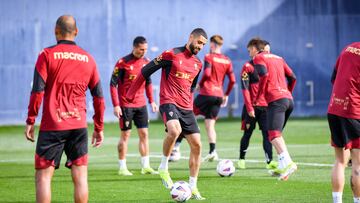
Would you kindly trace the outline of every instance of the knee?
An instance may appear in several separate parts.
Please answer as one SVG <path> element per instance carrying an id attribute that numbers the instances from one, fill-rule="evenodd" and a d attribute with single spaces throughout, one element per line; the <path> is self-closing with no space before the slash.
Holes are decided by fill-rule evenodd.
<path id="1" fill-rule="evenodd" d="M 181 127 L 175 126 L 177 125 L 173 125 L 171 126 L 170 126 L 167 128 L 168 132 L 167 134 L 169 134 L 167 135 L 174 139 L 178 139 L 176 138 L 180 135 L 181 131 Z"/>
<path id="2" fill-rule="evenodd" d="M 52 172 L 50 172 L 50 166 L 49 168 L 43 169 L 37 169 L 36 172 L 35 179 L 36 183 L 42 183 L 51 182 L 52 176 Z"/>
<path id="3" fill-rule="evenodd" d="M 195 142 L 193 144 L 192 142 L 191 150 L 194 152 L 192 153 L 200 154 L 201 152 L 202 145 L 201 142 Z"/>
<path id="4" fill-rule="evenodd" d="M 35 182 L 39 184 L 40 183 L 47 183 L 51 181 L 51 177 L 50 177 L 43 175 L 36 175 Z"/>
<path id="5" fill-rule="evenodd" d="M 121 134 L 121 139 L 120 140 L 127 142 L 130 136 L 131 132 L 132 131 L 123 131 Z"/>
<path id="6" fill-rule="evenodd" d="M 139 139 L 141 140 L 145 140 L 148 139 L 148 132 L 141 130 L 139 130 L 138 135 L 139 135 Z"/>
<path id="7" fill-rule="evenodd" d="M 282 136 L 282 135 L 281 131 L 275 130 L 269 130 L 268 133 L 268 138 L 270 142 L 274 139 Z"/>

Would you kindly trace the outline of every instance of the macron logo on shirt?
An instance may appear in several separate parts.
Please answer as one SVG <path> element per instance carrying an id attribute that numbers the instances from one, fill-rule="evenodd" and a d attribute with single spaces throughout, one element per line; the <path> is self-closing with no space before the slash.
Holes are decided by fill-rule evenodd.
<path id="1" fill-rule="evenodd" d="M 76 60 L 84 62 L 88 62 L 89 60 L 87 55 L 79 54 L 80 53 L 68 52 L 54 52 L 54 58 L 55 60 L 60 59 L 65 59 Z"/>
<path id="2" fill-rule="evenodd" d="M 348 48 L 344 51 L 349 52 L 351 52 L 349 53 L 355 54 L 360 56 L 360 49 L 359 48 L 348 46 L 350 47 L 346 47 Z"/>

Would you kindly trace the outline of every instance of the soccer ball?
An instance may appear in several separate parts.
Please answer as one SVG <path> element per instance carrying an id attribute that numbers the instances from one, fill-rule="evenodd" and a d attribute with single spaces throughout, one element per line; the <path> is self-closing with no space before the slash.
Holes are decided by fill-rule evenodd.
<path id="1" fill-rule="evenodd" d="M 235 170 L 235 169 L 234 165 L 232 161 L 227 159 L 223 159 L 225 160 L 222 160 L 218 163 L 217 168 L 217 170 L 216 168 L 218 174 L 222 177 L 226 177 L 231 176 L 234 174 Z"/>
<path id="2" fill-rule="evenodd" d="M 173 186 L 170 191 L 170 192 L 172 199 L 176 201 L 177 202 L 184 202 L 190 199 L 192 194 L 190 186 L 187 182 L 183 181 L 177 181 L 179 182 L 175 182 Z"/>

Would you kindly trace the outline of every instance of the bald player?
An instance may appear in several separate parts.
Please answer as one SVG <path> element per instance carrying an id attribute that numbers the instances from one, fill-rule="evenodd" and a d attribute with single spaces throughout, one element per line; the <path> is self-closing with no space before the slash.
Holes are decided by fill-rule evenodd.
<path id="1" fill-rule="evenodd" d="M 93 117 L 94 121 L 94 131 L 92 137 L 92 143 L 94 147 L 99 147 L 103 141 L 103 121 L 105 105 L 98 71 L 93 57 L 84 50 L 77 46 L 74 40 L 78 33 L 75 19 L 69 15 L 65 15 L 58 18 L 55 29 L 55 33 L 57 44 L 53 46 L 43 49 L 39 55 L 35 67 L 32 91 L 28 108 L 28 116 L 26 122 L 25 136 L 29 141 L 34 142 L 34 123 L 43 99 L 44 98 L 42 117 L 36 148 L 35 160 L 36 198 L 36 202 L 51 202 L 51 180 L 55 169 L 59 168 L 61 157 L 64 151 L 67 157 L 65 166 L 71 169 L 72 180 L 74 185 L 74 202 L 79 203 L 88 202 L 87 164 L 88 164 L 88 143 L 86 113 L 86 90 L 90 89 L 93 100 L 93 104 L 95 112 Z"/>

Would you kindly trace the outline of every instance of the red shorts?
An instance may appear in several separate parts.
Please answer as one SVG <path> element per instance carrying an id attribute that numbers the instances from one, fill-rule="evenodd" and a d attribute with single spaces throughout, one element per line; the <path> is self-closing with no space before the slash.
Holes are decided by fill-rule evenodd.
<path id="1" fill-rule="evenodd" d="M 47 168 L 53 165 L 56 169 L 60 166 L 61 157 L 64 150 L 67 157 L 67 160 L 65 164 L 66 167 L 71 168 L 72 165 L 88 165 L 88 137 L 86 128 L 80 128 L 82 129 L 77 129 L 61 131 L 40 131 L 37 142 L 35 160 L 35 169 L 42 169 Z"/>

